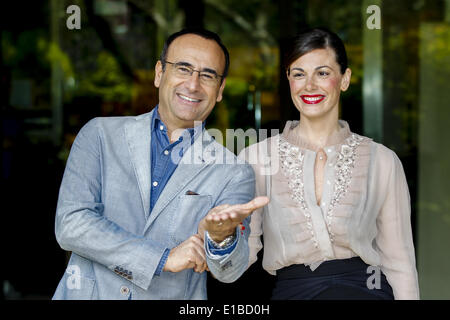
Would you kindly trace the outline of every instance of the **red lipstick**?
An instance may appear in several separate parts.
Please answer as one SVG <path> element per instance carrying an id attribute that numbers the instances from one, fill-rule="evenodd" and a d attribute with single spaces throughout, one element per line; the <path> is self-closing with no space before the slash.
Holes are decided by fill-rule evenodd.
<path id="1" fill-rule="evenodd" d="M 302 95 L 300 96 L 303 102 L 307 104 L 317 104 L 321 102 L 325 99 L 325 96 L 323 95 Z"/>

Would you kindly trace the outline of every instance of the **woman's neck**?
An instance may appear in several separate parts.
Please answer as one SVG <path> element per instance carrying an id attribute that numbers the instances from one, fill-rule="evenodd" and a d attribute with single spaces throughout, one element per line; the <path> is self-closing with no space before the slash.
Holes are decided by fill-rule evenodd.
<path id="1" fill-rule="evenodd" d="M 325 120 L 327 119 L 317 119 L 317 120 L 305 118 L 302 117 L 300 120 L 299 125 L 295 128 L 296 132 L 301 138 L 305 140 L 310 144 L 318 147 L 319 148 L 323 148 L 326 144 L 329 139 L 329 137 L 339 131 L 339 124 L 337 119 Z"/>

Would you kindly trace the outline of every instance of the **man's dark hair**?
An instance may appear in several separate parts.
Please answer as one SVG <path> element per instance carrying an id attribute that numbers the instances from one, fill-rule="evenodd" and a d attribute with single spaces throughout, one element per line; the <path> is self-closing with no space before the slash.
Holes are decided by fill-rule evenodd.
<path id="1" fill-rule="evenodd" d="M 341 74 L 344 74 L 348 66 L 347 56 L 344 44 L 337 34 L 325 28 L 314 28 L 312 29 L 308 29 L 296 35 L 290 43 L 290 47 L 286 55 L 285 62 L 285 67 L 289 74 L 289 67 L 293 62 L 302 56 L 316 49 L 324 49 L 331 48 L 335 53 L 336 61 L 339 65 Z"/>
<path id="2" fill-rule="evenodd" d="M 215 41 L 219 45 L 223 52 L 225 56 L 225 67 L 222 74 L 222 81 L 227 76 L 229 68 L 230 61 L 229 54 L 228 50 L 222 42 L 220 37 L 215 33 L 211 31 L 200 28 L 185 28 L 169 36 L 165 42 L 160 56 L 160 62 L 161 60 L 163 70 L 165 70 L 165 62 L 170 44 L 177 38 L 183 35 L 188 34 L 194 34 L 206 39 Z"/>

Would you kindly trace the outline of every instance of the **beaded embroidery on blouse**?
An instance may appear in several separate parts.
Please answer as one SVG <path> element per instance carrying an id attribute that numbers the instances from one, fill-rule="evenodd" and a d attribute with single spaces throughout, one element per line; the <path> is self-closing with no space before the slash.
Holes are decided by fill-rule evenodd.
<path id="1" fill-rule="evenodd" d="M 302 209 L 307 221 L 307 227 L 311 234 L 315 246 L 317 249 L 318 245 L 312 226 L 311 217 L 304 196 L 303 173 L 303 164 L 304 156 L 299 147 L 293 145 L 286 141 L 284 138 L 280 137 L 278 145 L 280 159 L 282 172 L 288 179 L 288 186 L 291 191 L 290 195 L 292 199 L 298 203 Z"/>
<path id="2" fill-rule="evenodd" d="M 333 243 L 334 235 L 331 230 L 332 216 L 333 210 L 345 194 L 349 188 L 352 177 L 352 170 L 354 167 L 356 159 L 356 149 L 365 138 L 353 134 L 348 138 L 346 139 L 346 143 L 341 145 L 341 149 L 337 156 L 337 160 L 335 166 L 335 176 L 334 191 L 327 214 L 328 226 L 328 230 L 330 235 L 330 239 Z"/>
<path id="3" fill-rule="evenodd" d="M 310 231 L 316 248 L 319 246 L 312 228 L 311 216 L 308 210 L 304 195 L 303 174 L 303 165 L 304 155 L 299 147 L 291 144 L 282 137 L 280 137 L 278 147 L 282 172 L 287 178 L 291 198 L 299 204 L 302 209 L 307 220 L 307 227 Z M 337 158 L 335 166 L 335 180 L 333 193 L 327 213 L 327 225 L 331 242 L 334 240 L 334 235 L 331 230 L 331 226 L 333 215 L 333 210 L 338 204 L 349 188 L 352 177 L 352 170 L 354 167 L 356 159 L 356 149 L 365 138 L 353 134 L 347 138 L 337 154 Z"/>

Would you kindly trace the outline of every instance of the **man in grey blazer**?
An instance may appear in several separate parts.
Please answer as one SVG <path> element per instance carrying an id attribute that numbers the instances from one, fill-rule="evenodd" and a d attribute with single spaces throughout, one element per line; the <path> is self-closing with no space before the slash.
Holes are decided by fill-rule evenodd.
<path id="1" fill-rule="evenodd" d="M 81 129 L 74 142 L 68 159 L 59 194 L 55 225 L 56 238 L 62 248 L 73 253 L 54 295 L 53 299 L 206 299 L 206 270 L 210 270 L 217 279 L 224 282 L 233 282 L 245 271 L 248 261 L 248 253 L 249 213 L 267 203 L 266 199 L 254 199 L 255 177 L 250 166 L 237 163 L 236 157 L 213 139 L 204 128 L 204 122 L 216 103 L 221 100 L 229 64 L 228 52 L 217 35 L 205 30 L 183 30 L 167 38 L 160 60 L 155 65 L 155 86 L 159 88 L 159 104 L 149 113 L 134 117 L 119 117 L 97 118 L 90 121 Z"/>

